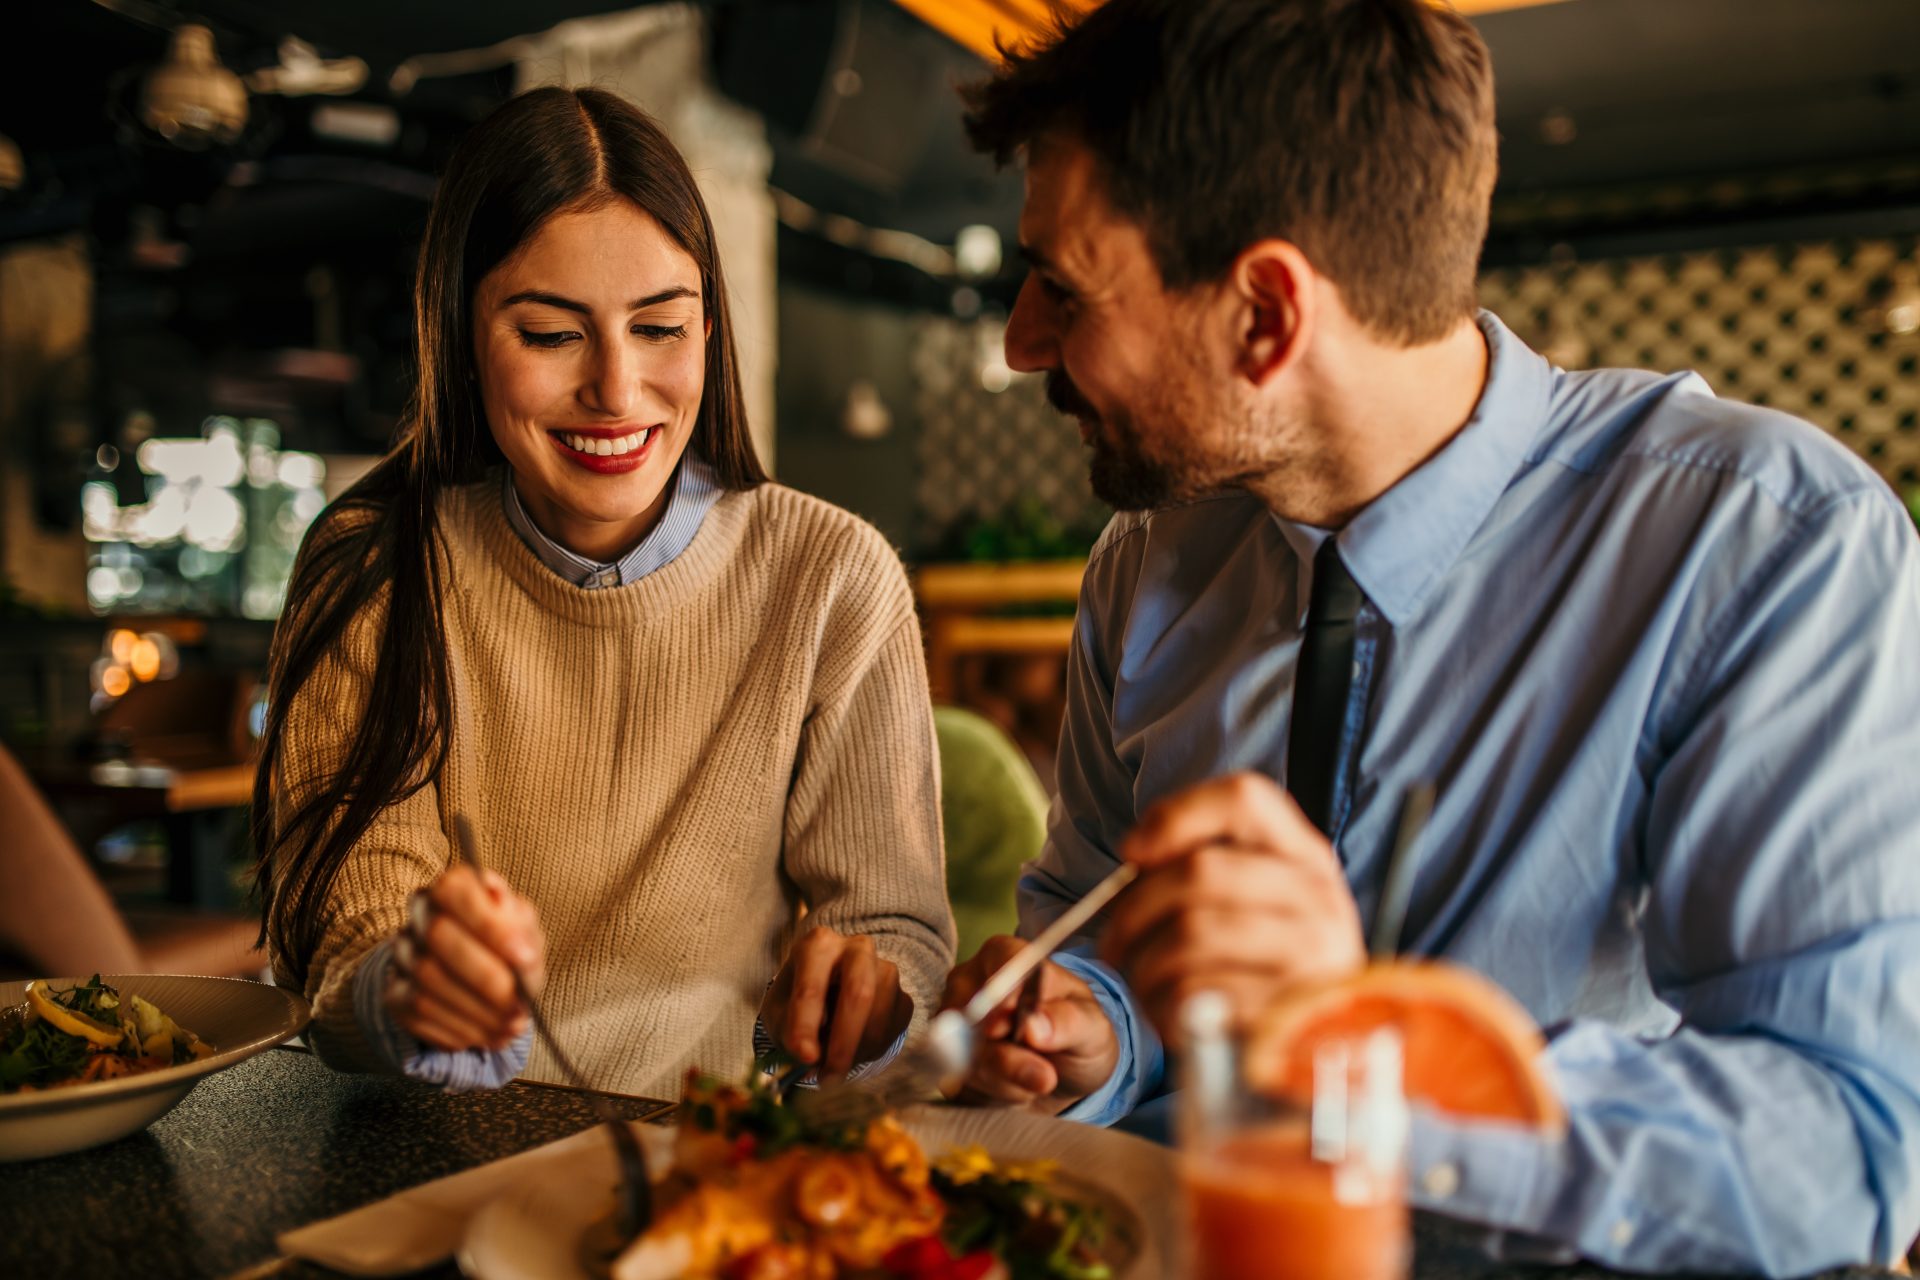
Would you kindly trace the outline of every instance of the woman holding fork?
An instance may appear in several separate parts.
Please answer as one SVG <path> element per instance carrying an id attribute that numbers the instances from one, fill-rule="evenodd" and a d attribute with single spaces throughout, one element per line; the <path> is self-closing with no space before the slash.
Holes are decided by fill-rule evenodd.
<path id="1" fill-rule="evenodd" d="M 416 301 L 417 386 L 398 446 L 318 520 L 301 554 L 276 642 L 254 810 L 268 942 L 278 978 L 314 1001 L 313 1046 L 341 1068 L 397 1071 L 457 1088 L 561 1077 L 550 1052 L 532 1040 L 517 978 L 595 1088 L 672 1096 L 689 1066 L 733 1074 L 750 1058 L 756 1020 L 796 1058 L 838 1073 L 885 1058 L 938 999 L 954 947 L 943 883 L 934 741 L 917 624 L 901 565 L 880 534 L 848 513 L 765 480 L 749 440 L 712 225 L 684 160 L 645 114 L 606 91 L 546 88 L 512 99 L 466 137 L 440 183 L 421 251 Z"/>

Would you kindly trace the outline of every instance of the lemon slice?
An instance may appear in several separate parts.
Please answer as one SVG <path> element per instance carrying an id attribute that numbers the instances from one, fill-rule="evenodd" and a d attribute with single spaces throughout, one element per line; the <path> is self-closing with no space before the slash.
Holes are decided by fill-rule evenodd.
<path id="1" fill-rule="evenodd" d="M 28 984 L 25 994 L 28 1002 L 36 1014 L 66 1033 L 80 1037 L 101 1048 L 110 1049 L 119 1046 L 124 1039 L 122 1030 L 66 1007 L 51 998 L 43 981 L 36 980 Z"/>

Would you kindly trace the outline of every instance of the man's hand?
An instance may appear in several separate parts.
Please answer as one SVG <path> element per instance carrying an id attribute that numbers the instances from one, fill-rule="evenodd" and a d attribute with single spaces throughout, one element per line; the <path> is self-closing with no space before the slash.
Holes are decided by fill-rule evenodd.
<path id="1" fill-rule="evenodd" d="M 826 927 L 816 927 L 799 940 L 776 978 L 761 1009 L 761 1023 L 771 1037 L 798 1063 L 819 1066 L 824 1074 L 844 1075 L 859 1063 L 873 1060 L 885 1053 L 907 1028 L 914 1010 L 914 1001 L 901 989 L 896 965 L 877 956 L 873 940 L 864 936 L 846 937 Z"/>
<path id="2" fill-rule="evenodd" d="M 514 893 L 496 873 L 455 865 L 413 896 L 411 921 L 393 948 L 395 974 L 387 992 L 387 1006 L 401 1028 L 421 1041 L 447 1050 L 504 1049 L 527 1029 L 529 1013 L 519 998 L 514 979 L 516 970 L 536 997 L 544 981 L 545 940 L 534 904 Z"/>
<path id="3" fill-rule="evenodd" d="M 1007 1041 L 1018 991 L 990 1014 L 978 1029 L 984 1042 L 972 1070 L 955 1095 L 955 1100 L 970 1104 L 1028 1106 L 1054 1115 L 1102 1087 L 1112 1075 L 1120 1055 L 1116 1032 L 1085 981 L 1050 961 L 1040 969 L 1038 998 L 1017 1042 Z M 1021 938 L 1001 936 L 990 939 L 971 960 L 956 968 L 949 977 L 941 1008 L 962 1007 L 1025 942 Z"/>
<path id="4" fill-rule="evenodd" d="M 1101 941 L 1101 957 L 1124 975 L 1135 997 L 1165 1041 L 1177 1044 L 1179 1012 L 1186 998 L 1201 990 L 1215 990 L 1229 998 L 1237 1021 L 1243 1022 L 1289 986 L 1337 978 L 1360 968 L 1366 960 L 1357 910 L 1336 853 L 1286 792 L 1263 774 L 1239 773 L 1214 779 L 1168 797 L 1150 808 L 1116 852 L 1142 868 L 1142 876 L 1117 900 Z"/>

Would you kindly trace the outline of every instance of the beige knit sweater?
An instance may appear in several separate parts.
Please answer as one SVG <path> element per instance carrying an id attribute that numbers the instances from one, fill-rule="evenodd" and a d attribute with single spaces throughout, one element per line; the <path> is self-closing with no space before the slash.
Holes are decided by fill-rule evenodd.
<path id="1" fill-rule="evenodd" d="M 315 1049 L 337 1066 L 364 1070 L 375 1062 L 353 1018 L 351 979 L 364 952 L 402 927 L 408 895 L 447 867 L 452 814 L 467 814 L 484 860 L 537 905 L 549 944 L 545 1011 L 566 1048 L 597 1088 L 671 1097 L 691 1064 L 731 1075 L 746 1069 L 756 1011 L 806 908 L 810 922 L 874 937 L 924 1019 L 934 1008 L 953 957 L 954 931 L 944 889 L 936 754 L 919 632 L 898 558 L 877 531 L 842 510 L 775 484 L 722 496 L 689 547 L 669 565 L 625 587 L 587 592 L 545 568 L 504 521 L 498 476 L 446 495 L 441 513 L 451 570 L 444 623 L 456 704 L 449 761 L 438 783 L 391 807 L 354 850 L 335 885 L 331 923 L 307 973 Z M 293 710 L 282 786 L 296 796 L 338 757 L 363 706 L 378 618 L 355 628 L 336 667 L 311 681 Z M 526 1077 L 559 1080 L 548 1051 L 536 1042 Z"/>

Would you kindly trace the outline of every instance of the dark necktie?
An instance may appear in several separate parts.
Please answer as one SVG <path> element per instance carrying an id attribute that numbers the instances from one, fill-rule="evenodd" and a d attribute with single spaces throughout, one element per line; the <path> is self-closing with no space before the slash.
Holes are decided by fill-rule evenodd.
<path id="1" fill-rule="evenodd" d="M 1309 819 L 1323 832 L 1331 835 L 1333 792 L 1352 671 L 1356 614 L 1363 595 L 1340 558 L 1334 537 L 1325 539 L 1314 560 L 1310 601 L 1298 662 L 1290 728 L 1287 771 L 1289 788 Z"/>

